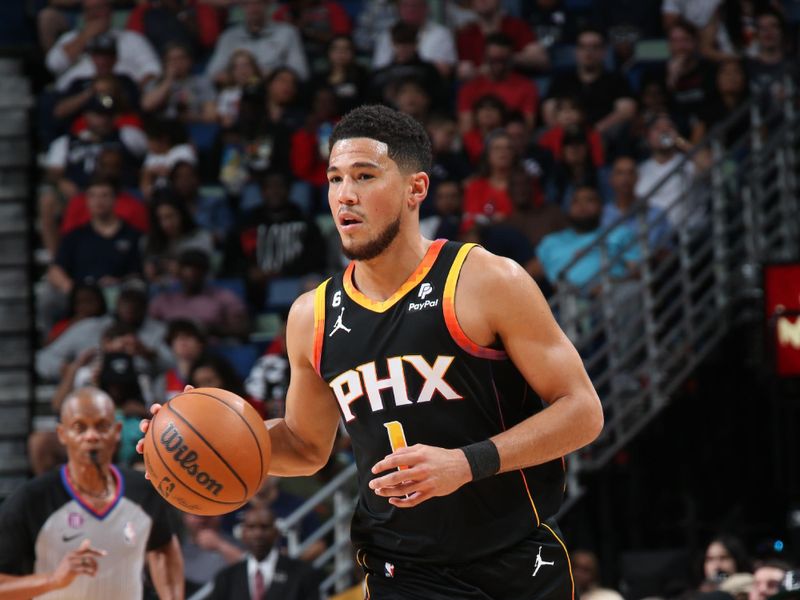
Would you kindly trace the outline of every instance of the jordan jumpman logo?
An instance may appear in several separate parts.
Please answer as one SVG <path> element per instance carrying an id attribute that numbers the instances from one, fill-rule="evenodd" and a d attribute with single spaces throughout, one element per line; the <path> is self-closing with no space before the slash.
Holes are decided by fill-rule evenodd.
<path id="1" fill-rule="evenodd" d="M 335 322 L 332 330 L 329 334 L 329 337 L 332 337 L 337 331 L 341 329 L 348 333 L 352 330 L 345 326 L 342 321 L 345 308 L 346 307 L 342 307 L 340 315 L 337 318 Z"/>
<path id="2" fill-rule="evenodd" d="M 542 566 L 550 566 L 554 565 L 554 561 L 546 561 L 542 560 L 541 553 L 542 548 L 540 545 L 539 550 L 536 558 L 534 571 L 532 574 L 533 577 L 535 577 Z"/>

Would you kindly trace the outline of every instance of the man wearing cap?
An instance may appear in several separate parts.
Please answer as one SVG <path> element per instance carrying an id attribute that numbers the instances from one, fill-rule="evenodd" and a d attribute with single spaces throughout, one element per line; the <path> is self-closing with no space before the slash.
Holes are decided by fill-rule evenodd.
<path id="1" fill-rule="evenodd" d="M 46 55 L 46 67 L 57 77 L 56 86 L 57 91 L 65 91 L 75 79 L 93 77 L 96 73 L 96 68 L 87 50 L 93 39 L 102 34 L 108 34 L 116 40 L 117 61 L 113 72 L 127 75 L 141 86 L 149 80 L 162 74 L 158 57 L 147 39 L 133 31 L 113 29 L 111 24 L 112 10 L 110 0 L 83 0 L 83 11 L 84 23 L 82 27 L 63 34 Z"/>

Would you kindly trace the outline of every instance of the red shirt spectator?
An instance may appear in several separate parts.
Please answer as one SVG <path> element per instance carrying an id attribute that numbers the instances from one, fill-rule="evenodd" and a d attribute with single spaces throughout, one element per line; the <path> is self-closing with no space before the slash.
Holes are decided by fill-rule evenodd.
<path id="1" fill-rule="evenodd" d="M 563 157 L 563 143 L 565 132 L 565 128 L 561 126 L 557 126 L 544 131 L 537 142 L 539 146 L 550 151 L 556 161 L 561 161 Z M 600 135 L 594 128 L 586 127 L 585 131 L 590 154 L 594 166 L 599 168 L 604 165 L 605 160 L 602 140 Z"/>
<path id="2" fill-rule="evenodd" d="M 319 148 L 319 139 L 317 134 L 302 127 L 294 133 L 291 140 L 290 163 L 294 176 L 315 186 L 324 186 L 327 182 L 327 158 L 323 158 Z"/>
<path id="3" fill-rule="evenodd" d="M 533 121 L 538 108 L 539 96 L 537 87 L 531 80 L 516 73 L 510 73 L 502 79 L 494 80 L 484 75 L 479 76 L 464 85 L 458 93 L 458 115 L 471 114 L 473 102 L 486 95 L 494 95 L 501 99 L 510 111 L 518 111 L 526 117 L 526 121 Z"/>
<path id="4" fill-rule="evenodd" d="M 510 215 L 513 210 L 513 205 L 506 188 L 497 188 L 492 186 L 491 181 L 487 178 L 475 178 L 466 187 L 464 197 L 464 213 L 470 217 L 476 217 L 480 216 L 487 217 L 493 220 Z"/>
<path id="5" fill-rule="evenodd" d="M 463 61 L 469 61 L 478 67 L 484 62 L 486 36 L 483 29 L 479 23 L 473 21 L 460 29 L 457 34 L 457 47 L 459 59 Z M 515 53 L 520 51 L 530 43 L 535 41 L 535 37 L 531 30 L 523 20 L 503 14 L 500 24 L 499 31 L 511 39 Z"/>
<path id="6" fill-rule="evenodd" d="M 117 216 L 137 230 L 143 233 L 147 232 L 149 228 L 149 221 L 147 209 L 144 203 L 131 194 L 120 192 L 115 199 L 114 212 Z M 66 234 L 80 226 L 84 225 L 90 221 L 90 215 L 87 204 L 86 193 L 80 193 L 70 199 L 64 213 L 60 230 L 62 235 Z"/>

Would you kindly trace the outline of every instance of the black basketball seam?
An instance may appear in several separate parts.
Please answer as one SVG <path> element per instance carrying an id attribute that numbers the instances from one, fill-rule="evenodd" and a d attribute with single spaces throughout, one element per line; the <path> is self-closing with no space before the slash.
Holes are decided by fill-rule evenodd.
<path id="1" fill-rule="evenodd" d="M 237 411 L 233 410 L 233 411 L 242 421 L 251 433 L 255 443 L 259 450 L 260 474 L 261 472 L 258 488 L 260 488 L 260 485 L 264 478 L 263 451 L 256 435 L 252 428 L 244 417 Z M 199 392 L 192 390 L 189 392 L 185 392 L 209 397 L 221 402 L 227 407 L 233 409 L 232 405 L 222 398 L 203 392 Z"/>
<path id="2" fill-rule="evenodd" d="M 161 454 L 155 439 L 155 434 L 151 424 L 151 429 L 150 429 L 153 446 L 156 454 L 164 467 L 170 475 L 172 475 L 176 482 L 181 485 L 189 491 L 203 499 L 215 503 L 225 505 L 241 505 L 241 502 L 237 502 L 221 501 L 213 498 L 209 498 L 204 496 L 181 481 L 179 475 L 172 471 L 172 470 Z"/>
<path id="3" fill-rule="evenodd" d="M 170 406 L 170 410 L 188 426 L 203 442 L 225 465 L 234 476 L 242 485 L 245 491 L 245 499 L 249 498 L 249 489 L 246 483 L 240 478 L 238 474 L 231 466 L 216 450 L 205 438 L 205 437 L 196 430 L 186 418 L 182 415 L 172 406 Z"/>

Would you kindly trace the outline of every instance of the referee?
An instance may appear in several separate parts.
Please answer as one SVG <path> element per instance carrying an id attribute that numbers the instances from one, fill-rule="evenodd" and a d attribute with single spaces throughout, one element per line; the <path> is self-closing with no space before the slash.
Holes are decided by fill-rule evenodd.
<path id="1" fill-rule="evenodd" d="M 115 420 L 113 403 L 107 394 L 95 388 L 83 388 L 68 396 L 61 409 L 58 437 L 67 450 L 68 464 L 26 483 L 0 506 L 0 600 L 25 599 L 46 594 L 46 599 L 117 600 L 141 600 L 143 595 L 142 574 L 146 558 L 159 599 L 183 599 L 183 562 L 178 541 L 171 528 L 167 507 L 141 473 L 112 466 L 111 460 L 119 440 L 121 425 Z"/>

